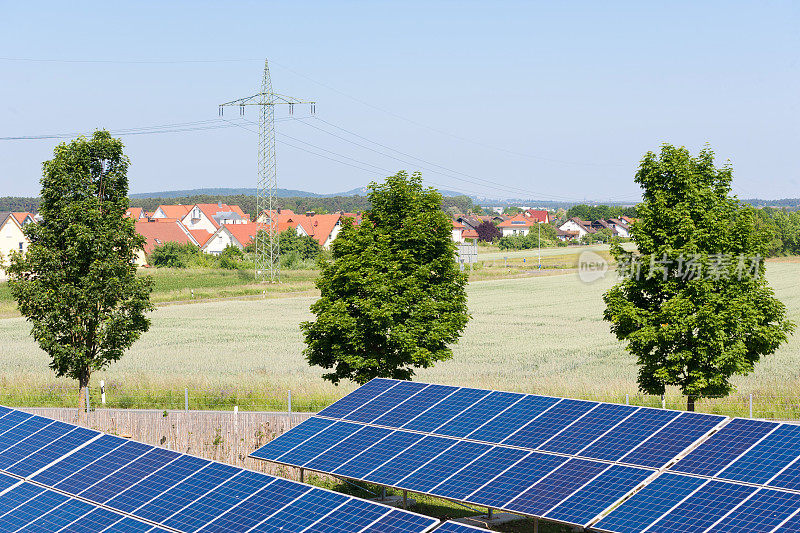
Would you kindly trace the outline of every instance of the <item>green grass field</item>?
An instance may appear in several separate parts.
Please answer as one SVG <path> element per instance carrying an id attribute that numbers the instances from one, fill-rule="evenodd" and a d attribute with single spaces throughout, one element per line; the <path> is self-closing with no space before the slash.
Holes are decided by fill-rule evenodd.
<path id="1" fill-rule="evenodd" d="M 183 406 L 184 388 L 189 388 L 192 408 L 230 408 L 275 410 L 285 409 L 287 390 L 292 389 L 293 409 L 317 409 L 354 389 L 354 385 L 333 386 L 321 380 L 322 369 L 308 367 L 302 355 L 303 343 L 297 324 L 312 317 L 308 310 L 314 296 L 290 296 L 291 291 L 281 293 L 283 298 L 215 300 L 187 305 L 163 305 L 152 314 L 152 329 L 117 363 L 92 377 L 93 399 L 97 399 L 99 380 L 105 380 L 108 406 L 170 408 Z M 631 403 L 658 405 L 658 398 L 637 396 L 636 366 L 609 331 L 609 324 L 602 321 L 602 294 L 613 282 L 612 278 L 584 285 L 573 271 L 567 274 L 471 282 L 468 289 L 471 320 L 451 359 L 417 373 L 416 380 L 440 383 L 622 402 L 629 393 Z M 55 379 L 48 367 L 48 359 L 29 336 L 29 325 L 20 317 L 0 320 L 0 403 L 15 405 L 74 405 L 76 395 L 72 381 Z M 756 416 L 799 418 L 800 335 L 796 335 L 775 354 L 764 359 L 750 376 L 737 378 L 738 392 L 729 398 L 702 401 L 697 408 L 708 412 L 747 414 L 747 394 L 754 393 Z M 768 263 L 768 277 L 779 298 L 787 305 L 791 318 L 800 324 L 800 262 L 793 259 Z M 667 399 L 669 406 L 681 407 L 683 400 L 672 390 Z M 310 279 L 296 281 L 300 295 L 311 288 Z M 164 287 L 172 282 L 164 275 Z"/>

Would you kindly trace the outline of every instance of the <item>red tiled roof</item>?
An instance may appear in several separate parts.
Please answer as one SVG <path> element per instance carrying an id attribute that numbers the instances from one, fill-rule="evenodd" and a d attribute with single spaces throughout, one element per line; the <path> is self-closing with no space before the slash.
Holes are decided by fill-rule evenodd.
<path id="1" fill-rule="evenodd" d="M 454 220 L 451 220 L 453 228 L 456 229 L 465 229 L 465 226 L 462 224 Z"/>
<path id="2" fill-rule="evenodd" d="M 502 222 L 497 226 L 501 228 L 504 227 L 515 227 L 532 226 L 538 223 L 531 220 L 523 214 L 519 214 Z"/>
<path id="3" fill-rule="evenodd" d="M 262 229 L 266 229 L 266 224 L 246 223 L 244 224 L 233 224 L 225 225 L 225 229 L 229 231 L 234 238 L 243 246 L 247 246 L 254 238 L 257 232 Z"/>
<path id="4" fill-rule="evenodd" d="M 528 209 L 524 214 L 538 222 L 542 222 L 546 223 L 549 222 L 549 213 L 545 210 L 540 210 Z"/>
<path id="5" fill-rule="evenodd" d="M 193 206 L 187 205 L 161 205 L 158 207 L 165 214 L 167 218 L 181 219 L 187 214 Z"/>
<path id="6" fill-rule="evenodd" d="M 137 220 L 142 217 L 142 208 L 136 207 L 129 207 L 125 214 L 125 217 L 131 218 L 135 220 Z"/>
<path id="7" fill-rule="evenodd" d="M 12 212 L 11 214 L 20 225 L 23 225 L 26 218 L 29 217 L 33 220 L 34 219 L 34 215 L 32 213 L 28 212 Z"/>
<path id="8" fill-rule="evenodd" d="M 472 229 L 467 229 L 462 232 L 462 237 L 464 238 L 475 239 L 479 238 L 479 235 L 476 230 Z"/>
<path id="9" fill-rule="evenodd" d="M 156 246 L 169 242 L 176 242 L 182 244 L 190 243 L 198 245 L 197 240 L 188 232 L 180 221 L 175 219 L 143 219 L 135 222 L 135 228 L 138 233 L 146 238 L 146 243 L 144 249 L 146 254 L 150 254 Z"/>
<path id="10" fill-rule="evenodd" d="M 209 239 L 210 239 L 213 234 L 205 230 L 201 229 L 188 229 L 189 233 L 194 237 L 200 247 L 204 246 Z"/>

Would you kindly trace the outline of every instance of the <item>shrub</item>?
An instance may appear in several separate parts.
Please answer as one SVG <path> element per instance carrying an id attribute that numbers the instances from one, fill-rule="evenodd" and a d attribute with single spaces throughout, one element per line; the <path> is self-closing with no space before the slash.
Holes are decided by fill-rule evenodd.
<path id="1" fill-rule="evenodd" d="M 200 254 L 200 249 L 196 246 L 188 243 L 184 244 L 173 242 L 168 242 L 156 247 L 151 253 L 148 258 L 148 262 L 153 266 L 159 267 L 182 268 L 186 268 L 193 259 L 197 259 Z"/>

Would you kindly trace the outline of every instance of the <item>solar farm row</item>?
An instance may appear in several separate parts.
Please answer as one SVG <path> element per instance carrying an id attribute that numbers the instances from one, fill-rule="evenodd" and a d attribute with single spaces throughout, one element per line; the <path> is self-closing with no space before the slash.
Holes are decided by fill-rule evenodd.
<path id="1" fill-rule="evenodd" d="M 0 491 L 0 532 L 21 531 L 110 531 L 251 532 L 384 533 L 420 533 L 431 530 L 439 522 L 434 519 L 322 489 L 128 440 L 0 406 L 0 482 L 7 484 Z"/>
<path id="2" fill-rule="evenodd" d="M 376 379 L 321 412 L 315 417 L 256 451 L 251 456 L 340 476 L 610 532 L 667 531 L 776 531 L 795 520 L 800 504 L 800 494 L 795 493 L 800 451 L 800 427 L 791 425 L 574 400 Z M 699 511 L 709 523 L 695 520 Z"/>

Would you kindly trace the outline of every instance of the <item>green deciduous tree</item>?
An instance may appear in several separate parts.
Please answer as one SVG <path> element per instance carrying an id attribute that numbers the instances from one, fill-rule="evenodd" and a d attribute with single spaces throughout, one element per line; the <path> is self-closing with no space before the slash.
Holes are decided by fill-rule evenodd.
<path id="1" fill-rule="evenodd" d="M 603 296 L 606 304 L 605 319 L 612 322 L 612 331 L 627 344 L 627 350 L 638 359 L 640 390 L 650 394 L 663 394 L 667 386 L 677 386 L 687 397 L 687 408 L 693 411 L 696 398 L 725 396 L 732 391 L 731 376 L 750 373 L 761 356 L 774 353 L 795 326 L 785 318 L 785 307 L 774 296 L 764 277 L 763 257 L 768 244 L 756 227 L 754 212 L 729 196 L 733 169 L 729 166 L 715 169 L 712 150 L 706 148 L 693 158 L 686 149 L 664 145 L 659 156 L 649 151 L 642 160 L 635 180 L 643 189 L 643 202 L 638 207 L 638 220 L 631 229 L 640 256 L 627 253 L 618 245 L 613 248 L 622 280 Z"/>
<path id="2" fill-rule="evenodd" d="M 441 195 L 433 189 L 423 189 L 421 175 L 401 172 L 380 184 L 371 183 L 369 195 L 372 208 L 364 214 L 361 224 L 355 227 L 352 220 L 346 220 L 332 247 L 332 260 L 322 261 L 322 272 L 317 282 L 322 297 L 310 307 L 317 320 L 301 324 L 307 346 L 305 354 L 310 364 L 333 370 L 322 377 L 334 383 L 346 378 L 362 384 L 375 377 L 412 378 L 415 368 L 426 367 L 453 356 L 449 345 L 456 342 L 468 321 L 465 287 L 467 279 L 457 266 L 450 219 L 441 209 Z"/>
<path id="3" fill-rule="evenodd" d="M 89 140 L 82 138 L 56 146 L 53 159 L 43 164 L 40 214 L 44 219 L 39 223 L 25 225 L 24 230 L 31 243 L 25 255 L 15 254 L 10 269 L 10 288 L 21 312 L 32 324 L 32 334 L 40 346 L 52 359 L 50 366 L 59 377 L 66 376 L 78 380 L 80 405 L 84 405 L 86 389 L 92 373 L 121 358 L 124 352 L 150 325 L 145 313 L 152 309 L 149 298 L 153 281 L 148 277 L 137 277 L 134 262 L 135 252 L 143 247 L 145 239 L 135 232 L 133 220 L 123 218 L 128 205 L 127 159 L 121 141 L 113 138 L 105 131 L 97 131 Z"/>

